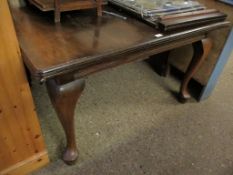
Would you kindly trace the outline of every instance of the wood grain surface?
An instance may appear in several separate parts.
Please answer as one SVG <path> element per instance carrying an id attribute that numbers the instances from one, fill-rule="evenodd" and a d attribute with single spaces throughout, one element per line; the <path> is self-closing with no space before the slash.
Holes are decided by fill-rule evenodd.
<path id="1" fill-rule="evenodd" d="M 214 13 L 200 14 L 195 14 L 191 16 L 185 16 L 177 18 L 165 19 L 161 19 L 163 20 L 159 22 L 159 28 L 163 31 L 168 31 L 180 29 L 180 28 L 193 27 L 197 26 L 197 25 L 214 23 L 220 21 L 224 21 L 227 16 L 226 15 L 226 14 L 219 12 L 212 12 Z"/>
<path id="2" fill-rule="evenodd" d="M 49 15 L 44 14 L 31 8 L 24 8 L 14 8 L 12 10 L 21 48 L 24 54 L 24 60 L 31 73 L 43 80 L 65 73 L 82 69 L 101 63 L 105 63 L 111 60 L 116 61 L 119 59 L 126 58 L 131 55 L 142 53 L 148 49 L 157 48 L 163 44 L 165 45 L 173 43 L 175 49 L 177 41 L 198 36 L 204 36 L 207 32 L 228 26 L 228 22 L 222 22 L 209 25 L 186 29 L 167 34 L 162 34 L 162 38 L 155 35 L 161 32 L 148 25 L 143 23 L 132 17 L 128 16 L 126 20 L 108 15 L 101 17 L 97 17 L 90 12 L 76 13 L 76 12 L 64 15 L 64 22 L 58 25 L 55 25 Z M 114 10 L 109 7 L 109 11 Z M 156 51 L 152 55 L 160 52 Z"/>
<path id="3" fill-rule="evenodd" d="M 7 2 L 6 0 L 1 0 L 0 3 L 0 72 L 0 147 L 0 174 L 25 174 L 39 167 L 48 163 L 48 158 L 37 117 L 30 90 L 25 74 L 22 61 L 19 47 L 12 21 Z"/>
<path id="4" fill-rule="evenodd" d="M 61 5 L 61 11 L 67 11 L 72 10 L 85 9 L 97 7 L 97 4 L 95 0 L 78 0 L 80 1 L 74 0 L 62 0 L 60 1 Z M 29 0 L 29 2 L 33 4 L 43 11 L 47 11 L 54 10 L 54 0 Z"/>

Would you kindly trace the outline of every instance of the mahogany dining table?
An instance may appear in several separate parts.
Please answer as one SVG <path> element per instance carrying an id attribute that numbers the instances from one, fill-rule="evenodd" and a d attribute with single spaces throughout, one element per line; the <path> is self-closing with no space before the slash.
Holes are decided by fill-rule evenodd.
<path id="1" fill-rule="evenodd" d="M 61 23 L 54 23 L 53 18 L 53 14 L 42 12 L 31 6 L 24 7 L 12 7 L 11 9 L 17 34 L 25 65 L 32 75 L 40 81 L 46 83 L 49 96 L 66 134 L 67 145 L 63 155 L 63 160 L 68 164 L 72 164 L 78 158 L 78 153 L 75 139 L 74 124 L 74 111 L 77 101 L 85 86 L 85 78 L 97 72 L 127 63 L 144 60 L 156 54 L 169 52 L 171 50 L 185 45 L 192 44 L 194 50 L 192 59 L 185 73 L 178 95 L 179 101 L 184 102 L 191 97 L 188 89 L 188 85 L 191 79 L 211 50 L 212 41 L 208 34 L 213 31 L 229 26 L 229 22 L 225 21 L 215 22 L 208 24 L 203 24 L 198 26 L 185 28 L 164 33 L 153 27 L 124 12 L 115 11 L 112 7 L 104 7 L 110 12 L 114 12 L 122 16 L 114 16 L 105 14 L 101 17 L 97 17 L 95 10 L 67 12 L 62 14 L 61 19 Z M 165 53 L 164 62 L 162 66 L 165 73 L 168 71 L 167 56 Z"/>

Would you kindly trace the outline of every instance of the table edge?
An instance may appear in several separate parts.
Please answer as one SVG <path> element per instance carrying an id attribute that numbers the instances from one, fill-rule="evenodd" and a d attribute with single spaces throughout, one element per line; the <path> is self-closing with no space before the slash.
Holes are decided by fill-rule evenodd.
<path id="1" fill-rule="evenodd" d="M 220 22 L 203 26 L 180 32 L 165 36 L 160 38 L 156 38 L 152 40 L 123 49 L 115 50 L 101 54 L 92 56 L 84 57 L 77 60 L 73 59 L 73 61 L 68 62 L 65 64 L 60 64 L 44 69 L 39 69 L 35 67 L 34 66 L 24 53 L 23 49 L 22 52 L 24 60 L 24 61 L 33 76 L 40 80 L 41 82 L 45 82 L 46 80 L 47 79 L 55 77 L 60 75 L 66 73 L 72 72 L 77 70 L 81 68 L 79 67 L 87 66 L 94 63 L 102 61 L 102 60 L 116 56 L 120 56 L 132 53 L 142 49 L 146 49 L 154 47 L 159 45 L 178 40 L 189 37 L 192 37 L 205 33 L 222 28 L 230 27 L 230 22 L 228 21 L 222 21 L 224 22 Z"/>

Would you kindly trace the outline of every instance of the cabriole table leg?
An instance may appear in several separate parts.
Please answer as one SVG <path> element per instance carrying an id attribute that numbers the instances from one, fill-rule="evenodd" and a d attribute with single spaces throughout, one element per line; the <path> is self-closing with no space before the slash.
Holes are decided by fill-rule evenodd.
<path id="1" fill-rule="evenodd" d="M 85 81 L 79 79 L 68 82 L 64 81 L 64 79 L 50 79 L 46 82 L 48 93 L 49 95 L 52 103 L 56 111 L 64 130 L 66 135 L 67 145 L 63 155 L 63 160 L 68 164 L 73 164 L 77 158 L 78 157 L 78 153 L 75 138 L 74 116 L 74 112 L 77 101 L 79 98 L 83 90 L 85 85 Z"/>
<path id="2" fill-rule="evenodd" d="M 180 102 L 184 103 L 191 97 L 189 92 L 188 89 L 188 85 L 191 79 L 198 69 L 202 63 L 207 57 L 209 53 L 212 46 L 212 42 L 211 39 L 207 38 L 200 41 L 193 43 L 193 51 L 194 49 L 193 57 L 185 73 L 183 81 L 181 84 L 179 95 L 179 97 L 178 97 Z"/>

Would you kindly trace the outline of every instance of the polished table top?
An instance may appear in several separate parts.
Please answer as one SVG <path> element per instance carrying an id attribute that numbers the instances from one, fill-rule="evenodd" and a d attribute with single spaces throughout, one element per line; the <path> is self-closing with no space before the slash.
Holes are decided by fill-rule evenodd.
<path id="1" fill-rule="evenodd" d="M 170 33 L 163 33 L 161 37 L 156 37 L 156 34 L 160 33 L 158 30 L 128 15 L 126 20 L 116 17 L 108 15 L 104 15 L 103 17 L 98 17 L 95 15 L 95 11 L 77 11 L 69 13 L 69 12 L 63 14 L 63 18 L 61 24 L 54 24 L 52 14 L 42 12 L 30 6 L 31 7 L 16 8 L 12 8 L 12 12 L 21 49 L 24 56 L 24 61 L 32 73 L 42 79 L 53 77 L 62 73 L 80 69 L 80 68 L 105 60 L 113 58 L 117 60 L 117 56 L 122 56 L 143 51 L 147 49 L 180 40 L 200 35 L 204 36 L 206 32 L 222 27 L 227 26 L 229 22 L 220 22 L 209 25 L 186 29 Z M 112 9 L 108 7 L 107 11 L 111 11 Z"/>

